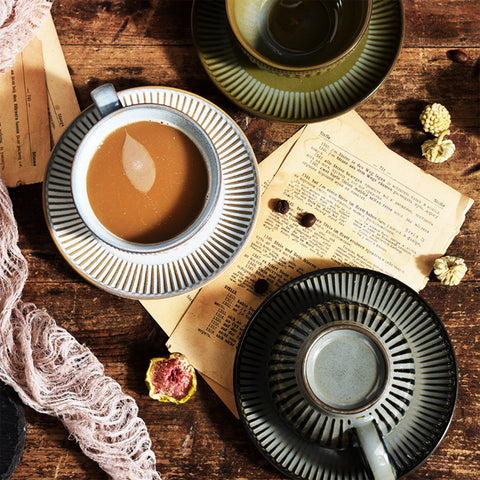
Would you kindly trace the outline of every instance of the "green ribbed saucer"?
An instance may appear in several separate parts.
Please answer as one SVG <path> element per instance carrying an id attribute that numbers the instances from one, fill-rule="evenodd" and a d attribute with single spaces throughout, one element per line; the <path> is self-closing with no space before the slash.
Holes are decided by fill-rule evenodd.
<path id="1" fill-rule="evenodd" d="M 402 0 L 374 0 L 371 18 L 368 29 L 362 40 L 347 59 L 325 72 L 307 78 L 291 78 L 280 76 L 256 66 L 246 55 L 236 41 L 228 24 L 224 0 L 195 1 L 192 10 L 192 24 L 193 40 L 204 68 L 218 88 L 232 101 L 250 113 L 272 120 L 293 123 L 304 123 L 325 120 L 343 114 L 359 105 L 372 95 L 384 81 L 394 66 L 402 45 L 404 28 L 404 16 Z"/>

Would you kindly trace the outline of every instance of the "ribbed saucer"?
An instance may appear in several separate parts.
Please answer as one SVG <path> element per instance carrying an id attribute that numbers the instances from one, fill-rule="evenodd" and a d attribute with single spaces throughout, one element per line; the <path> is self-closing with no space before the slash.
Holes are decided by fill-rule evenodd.
<path id="1" fill-rule="evenodd" d="M 453 348 L 445 329 L 435 313 L 416 292 L 397 280 L 378 272 L 352 268 L 334 268 L 314 272 L 294 280 L 272 294 L 258 309 L 245 329 L 236 356 L 234 386 L 239 415 L 254 444 L 271 463 L 289 477 L 298 480 L 364 480 L 370 477 L 354 435 L 350 435 L 351 423 L 345 415 L 325 412 L 311 404 L 299 387 L 295 371 L 298 354 L 311 333 L 329 323 L 352 322 L 369 331 L 385 349 L 392 373 L 384 395 L 365 412 L 376 422 L 399 477 L 409 473 L 429 456 L 444 436 L 453 415 L 457 393 L 457 368 Z"/>

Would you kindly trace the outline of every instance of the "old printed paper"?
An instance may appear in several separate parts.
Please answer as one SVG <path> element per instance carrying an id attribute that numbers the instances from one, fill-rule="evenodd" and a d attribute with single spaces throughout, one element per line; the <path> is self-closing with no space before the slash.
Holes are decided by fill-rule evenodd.
<path id="1" fill-rule="evenodd" d="M 371 268 L 394 276 L 418 291 L 424 286 L 435 258 L 442 255 L 457 233 L 472 202 L 468 199 L 391 151 L 380 142 L 351 125 L 350 118 L 340 118 L 331 121 L 308 125 L 287 156 L 262 197 L 258 222 L 250 243 L 233 266 L 221 276 L 200 290 L 168 341 L 169 350 L 184 352 L 199 371 L 232 392 L 233 363 L 237 343 L 247 321 L 265 297 L 255 293 L 253 288 L 256 278 L 268 279 L 272 291 L 292 278 L 315 269 L 335 265 L 347 265 Z M 288 199 L 292 208 L 286 216 L 272 210 L 272 201 L 279 198 Z M 314 227 L 307 229 L 299 225 L 299 216 L 305 212 L 314 212 L 318 219 Z"/>
<path id="2" fill-rule="evenodd" d="M 172 298 L 158 300 L 142 300 L 141 302 L 144 307 L 157 322 L 166 334 L 170 336 L 173 332 L 188 308 L 194 300 L 200 290 Z M 262 193 L 267 188 L 274 175 L 281 166 L 286 156 L 297 140 L 300 136 L 304 128 L 303 126 L 299 131 L 283 144 L 259 165 L 260 184 Z M 238 413 L 235 404 L 235 400 L 231 391 L 205 375 L 202 375 L 205 380 L 234 415 L 238 417 Z"/>
<path id="3" fill-rule="evenodd" d="M 47 99 L 45 77 L 41 42 L 35 38 L 17 57 L 13 68 L 0 76 L 0 173 L 6 186 L 13 187 L 22 184 L 34 183 L 39 181 L 39 172 L 44 172 L 50 153 L 50 136 L 48 124 Z"/>
<path id="4" fill-rule="evenodd" d="M 52 146 L 57 142 L 60 136 L 68 125 L 80 114 L 80 110 L 71 79 L 51 14 L 49 14 L 44 24 L 37 34 L 37 38 L 42 42 L 47 88 L 48 104 L 52 142 Z"/>
<path id="5" fill-rule="evenodd" d="M 66 127 L 80 112 L 70 76 L 51 15 L 49 14 L 44 24 L 32 42 L 18 55 L 13 70 L 0 75 L 0 173 L 6 185 L 12 187 L 23 184 L 42 182 L 52 147 Z"/>
<path id="6" fill-rule="evenodd" d="M 199 291 L 194 292 L 167 299 L 157 300 L 142 300 L 141 303 L 157 322 L 167 335 L 171 335 L 180 320 Z M 287 155 L 303 132 L 305 128 L 305 126 L 297 131 L 294 135 L 275 150 L 274 152 L 261 162 L 258 169 L 260 178 L 261 192 L 263 193 L 270 183 L 275 174 L 281 167 Z M 376 141 L 381 145 L 381 141 L 355 111 L 352 111 L 342 117 L 343 121 L 362 134 L 370 137 L 372 141 Z"/>

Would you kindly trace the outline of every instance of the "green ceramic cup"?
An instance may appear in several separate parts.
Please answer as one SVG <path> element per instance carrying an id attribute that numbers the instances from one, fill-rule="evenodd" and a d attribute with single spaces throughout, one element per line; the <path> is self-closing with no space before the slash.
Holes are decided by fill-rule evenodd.
<path id="1" fill-rule="evenodd" d="M 225 0 L 228 22 L 237 41 L 253 62 L 260 67 L 280 75 L 295 77 L 309 76 L 321 73 L 346 58 L 361 39 L 367 29 L 372 9 L 372 0 Z"/>

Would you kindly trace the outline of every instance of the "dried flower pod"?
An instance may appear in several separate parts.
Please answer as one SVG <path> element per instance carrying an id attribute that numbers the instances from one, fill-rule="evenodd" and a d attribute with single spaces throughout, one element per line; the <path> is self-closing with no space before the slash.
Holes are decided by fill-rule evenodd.
<path id="1" fill-rule="evenodd" d="M 433 139 L 426 140 L 421 146 L 422 154 L 428 161 L 435 163 L 441 163 L 447 160 L 452 156 L 455 151 L 455 147 L 454 142 L 448 139 L 443 138 L 450 133 L 448 129 L 440 134 L 437 138 Z"/>
<path id="2" fill-rule="evenodd" d="M 465 264 L 463 259 L 452 256 L 445 256 L 435 260 L 434 265 L 434 273 L 439 280 L 442 284 L 451 286 L 454 285 L 458 285 L 467 271 L 467 268 Z"/>
<path id="3" fill-rule="evenodd" d="M 419 117 L 425 132 L 429 132 L 436 136 L 440 135 L 443 132 L 449 128 L 451 122 L 451 118 L 450 114 L 446 108 L 442 105 L 438 103 L 434 103 L 426 106 Z"/>
<path id="4" fill-rule="evenodd" d="M 182 404 L 189 400 L 195 392 L 197 387 L 197 382 L 195 370 L 184 355 L 177 353 L 172 353 L 168 358 L 161 357 L 151 359 L 146 375 L 145 380 L 149 390 L 149 396 L 153 399 L 162 402 L 171 402 L 177 404 Z"/>

